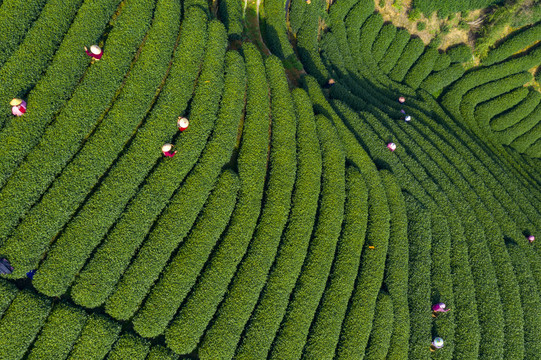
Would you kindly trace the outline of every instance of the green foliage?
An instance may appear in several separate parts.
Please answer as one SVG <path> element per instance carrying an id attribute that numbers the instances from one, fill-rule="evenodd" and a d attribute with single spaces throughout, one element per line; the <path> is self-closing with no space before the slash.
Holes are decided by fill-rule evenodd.
<path id="1" fill-rule="evenodd" d="M 226 124 L 215 124 L 220 100 L 224 85 L 224 61 L 227 43 L 226 30 L 220 22 L 213 21 L 208 24 L 209 36 L 201 72 L 191 105 L 190 118 L 193 124 L 189 130 L 182 134 L 178 150 L 182 155 L 165 162 L 161 162 L 147 179 L 143 187 L 127 208 L 111 233 L 123 240 L 126 229 L 130 229 L 130 240 L 142 243 L 147 233 L 148 237 L 111 295 L 105 305 L 106 312 L 116 319 L 127 320 L 133 315 L 143 300 L 150 287 L 157 278 L 174 250 L 190 229 L 207 198 L 220 172 L 222 166 L 229 160 L 235 141 L 235 131 L 239 117 Z M 180 191 L 175 192 L 181 181 L 191 171 Z M 241 58 L 231 60 L 233 67 L 238 67 Z M 211 140 L 206 143 L 213 126 L 215 131 Z M 192 169 L 193 165 L 198 159 L 199 164 Z M 177 225 L 180 218 L 183 226 Z M 171 172 L 178 176 L 170 177 Z M 152 226 L 152 232 L 148 234 Z"/>
<path id="2" fill-rule="evenodd" d="M 175 360 L 179 359 L 179 355 L 176 354 L 172 352 L 172 351 L 165 347 L 157 345 L 153 346 L 148 355 L 147 360 Z"/>
<path id="3" fill-rule="evenodd" d="M 410 333 L 409 358 L 422 359 L 428 359 L 429 355 L 428 348 L 432 339 L 431 330 L 431 245 L 432 241 L 431 226 L 431 221 L 429 212 L 408 195 L 406 200 L 408 219 L 409 261 L 408 297 L 410 309 Z"/>
<path id="4" fill-rule="evenodd" d="M 520 134 L 509 144 L 519 152 L 523 152 L 539 138 L 541 138 L 541 122 L 539 121 L 541 114 L 541 105 L 539 105 L 531 113 L 520 122 L 512 127 L 500 132 L 496 133 L 505 145 L 509 139 L 513 138 L 514 134 Z"/>
<path id="5" fill-rule="evenodd" d="M 305 19 L 305 10 L 308 5 L 305 0 L 290 0 L 290 8 L 288 13 L 289 17 L 289 23 L 291 30 L 292 34 L 297 34 L 298 31 L 302 26 Z"/>
<path id="6" fill-rule="evenodd" d="M 5 312 L 0 321 L 0 358 L 4 360 L 17 360 L 22 359 L 28 348 L 44 324 L 51 308 L 51 300 L 27 290 L 23 290 L 18 292 L 9 307 Z"/>
<path id="7" fill-rule="evenodd" d="M 120 325 L 103 316 L 93 314 L 89 316 L 87 321 L 68 358 L 68 360 L 103 360 L 117 339 L 121 329 Z"/>
<path id="8" fill-rule="evenodd" d="M 44 75 L 28 95 L 28 109 L 24 116 L 11 119 L 9 123 L 0 133 L 0 181 L 2 185 L 18 164 L 38 142 L 43 134 L 46 127 L 60 108 L 71 96 L 81 77 L 88 68 L 89 58 L 81 48 L 82 44 L 92 44 L 97 43 L 99 38 L 120 0 L 98 0 L 84 3 L 79 9 L 74 21 L 55 54 L 52 61 Z"/>
<path id="9" fill-rule="evenodd" d="M 229 52 L 226 57 L 226 75 L 222 103 L 218 117 L 215 132 L 200 160 L 200 164 L 193 170 L 180 191 L 181 195 L 175 195 L 175 203 L 171 202 L 164 218 L 176 219 L 183 218 L 181 225 L 176 225 L 174 229 L 179 234 L 173 235 L 170 230 L 168 237 L 182 238 L 181 233 L 186 234 L 195 220 L 191 218 L 198 213 L 203 201 L 207 201 L 199 220 L 173 261 L 162 274 L 162 278 L 154 288 L 141 311 L 134 320 L 134 326 L 137 332 L 147 337 L 153 337 L 162 333 L 191 287 L 216 241 L 226 224 L 220 229 L 219 224 L 229 219 L 236 197 L 236 177 L 231 173 L 224 173 L 216 185 L 214 194 L 207 199 L 208 193 L 216 180 L 216 173 L 229 160 L 236 137 L 238 125 L 244 105 L 245 72 L 243 60 L 236 52 Z M 186 273 L 181 283 L 175 278 L 181 271 Z M 170 209 L 173 204 L 179 214 L 172 214 Z M 165 301 L 168 295 L 174 295 L 169 301 Z M 193 248 L 194 242 L 199 243 L 199 247 Z M 186 260 L 194 261 L 186 266 Z M 206 209 L 210 205 L 214 212 Z M 197 256 L 189 255 L 193 253 L 199 254 Z M 192 211 L 186 210 L 194 206 Z M 93 288 L 87 285 L 87 290 Z M 207 242 L 200 241 L 207 238 Z"/>
<path id="10" fill-rule="evenodd" d="M 397 28 L 392 24 L 385 24 L 380 30 L 374 41 L 371 52 L 373 58 L 375 62 L 379 62 L 392 42 L 397 32 Z"/>
<path id="11" fill-rule="evenodd" d="M 104 48 L 104 57 L 90 69 L 70 100 L 36 146 L 20 166 L 16 169 L 0 192 L 0 216 L 4 219 L 0 228 L 0 236 L 5 236 L 13 227 L 28 208 L 37 200 L 80 147 L 81 143 L 109 105 L 129 68 L 133 58 L 150 22 L 154 5 L 154 0 L 147 0 L 129 5 L 118 19 L 117 25 L 109 36 L 108 45 L 116 48 Z M 10 260 L 15 267 L 14 276 L 21 277 L 28 271 L 35 267 L 50 241 L 50 237 L 46 237 L 45 242 L 30 240 L 23 245 L 19 242 L 8 241 L 2 247 L 0 252 L 10 254 Z"/>
<path id="12" fill-rule="evenodd" d="M 30 28 L 35 20 L 39 15 L 47 0 L 5 0 L 0 8 L 0 67 L 5 63 L 23 40 L 27 32 Z"/>
<path id="13" fill-rule="evenodd" d="M 264 0 L 261 5 L 264 7 L 264 18 L 261 18 L 262 32 L 266 44 L 271 52 L 282 60 L 291 58 L 295 56 L 287 35 L 286 18 L 284 3 L 282 0 Z"/>
<path id="14" fill-rule="evenodd" d="M 266 171 L 269 129 L 270 103 L 268 96 L 269 90 L 262 58 L 254 45 L 246 44 L 243 47 L 247 73 L 247 92 L 246 107 L 241 144 L 237 161 L 240 181 L 240 188 L 236 206 L 225 234 L 209 262 L 207 270 L 202 275 L 181 310 L 165 333 L 167 345 L 179 354 L 190 353 L 195 348 L 223 297 L 239 263 L 243 257 L 250 241 L 260 213 Z"/>
<path id="15" fill-rule="evenodd" d="M 311 323 L 325 288 L 332 264 L 344 214 L 345 190 L 345 156 L 339 142 L 337 133 L 329 119 L 319 115 L 316 119 L 316 123 L 322 156 L 322 185 L 318 210 L 319 214 L 313 235 L 303 267 L 292 295 L 287 311 L 276 338 L 270 355 L 271 359 L 280 359 L 285 356 L 300 357 L 307 338 Z M 329 357 L 333 354 L 325 354 Z"/>
<path id="16" fill-rule="evenodd" d="M 389 76 L 392 80 L 399 82 L 403 80 L 406 75 L 408 71 L 415 62 L 421 55 L 425 49 L 423 41 L 419 37 L 414 37 L 409 41 L 393 69 L 390 71 Z"/>
<path id="17" fill-rule="evenodd" d="M 519 103 L 511 109 L 492 118 L 491 125 L 494 131 L 504 131 L 509 128 L 513 128 L 533 111 L 539 104 L 541 100 L 541 93 L 530 88 L 526 97 Z M 525 131 L 518 133 L 516 127 L 513 132 L 508 132 L 506 136 L 511 136 L 513 133 L 517 135 L 513 138 L 509 138 L 504 143 L 509 144 L 517 136 L 530 129 L 536 123 L 530 123 L 533 125 L 526 129 L 527 124 L 523 124 Z M 541 121 L 539 117 L 537 121 Z"/>
<path id="18" fill-rule="evenodd" d="M 433 71 L 439 71 L 443 70 L 447 68 L 451 65 L 451 60 L 448 54 L 444 52 L 439 54 L 439 57 L 434 66 Z M 433 39 L 432 43 L 436 46 Z"/>
<path id="19" fill-rule="evenodd" d="M 475 110 L 475 117 L 478 122 L 485 123 L 490 121 L 490 127 L 495 131 L 500 131 L 505 129 L 508 125 L 507 123 L 503 123 L 495 119 L 506 119 L 502 117 L 495 118 L 496 115 L 502 113 L 508 109 L 512 108 L 526 98 L 529 93 L 529 89 L 523 87 L 514 90 L 490 100 L 478 106 Z"/>
<path id="20" fill-rule="evenodd" d="M 212 326 L 207 331 L 199 349 L 200 357 L 211 359 L 232 357 L 246 323 L 257 301 L 275 257 L 282 233 L 288 218 L 291 202 L 291 196 L 296 174 L 296 149 L 295 142 L 296 118 L 292 101 L 282 64 L 277 57 L 271 56 L 265 60 L 267 78 L 269 82 L 271 93 L 271 110 L 272 118 L 269 168 L 261 213 L 253 238 L 247 253 L 242 261 L 228 290 L 228 295 L 215 316 Z"/>
<path id="21" fill-rule="evenodd" d="M 228 36 L 230 40 L 239 40 L 243 32 L 243 3 L 239 1 L 235 0 L 220 0 L 218 7 L 220 20 L 223 22 L 227 30 Z"/>
<path id="22" fill-rule="evenodd" d="M 419 19 L 422 14 L 422 13 L 419 9 L 415 8 L 414 8 L 408 11 L 408 20 L 413 21 L 415 21 Z"/>
<path id="23" fill-rule="evenodd" d="M 452 359 L 453 355 L 455 340 L 454 341 L 455 323 L 455 308 L 451 262 L 451 236 L 445 216 L 439 215 L 431 214 L 431 233 L 432 237 L 431 250 L 431 304 L 443 302 L 450 311 L 446 313 L 439 313 L 434 320 L 433 331 L 438 336 L 444 339 L 445 344 L 443 348 L 438 351 L 438 357 L 444 359 Z"/>
<path id="24" fill-rule="evenodd" d="M 123 360 L 127 359 L 134 360 L 144 360 L 149 350 L 150 344 L 145 340 L 140 337 L 135 336 L 130 334 L 125 334 L 120 337 L 107 357 L 107 360 Z"/>
<path id="25" fill-rule="evenodd" d="M 502 61 L 521 50 L 525 49 L 527 47 L 532 45 L 541 38 L 541 22 L 530 27 L 511 33 L 505 40 L 489 51 L 486 58 L 482 62 L 485 67 Z"/>
<path id="26" fill-rule="evenodd" d="M 0 103 L 7 104 L 14 97 L 23 97 L 38 81 L 61 42 L 64 35 L 69 28 L 83 0 L 48 0 L 38 18 L 27 33 L 21 45 L 14 51 L 9 59 L 0 67 L 0 82 L 3 86 L 0 90 Z M 10 113 L 6 105 L 0 115 L 0 127 L 5 123 Z M 17 9 L 17 16 L 21 16 L 26 6 Z"/>
<path id="27" fill-rule="evenodd" d="M 507 250 L 513 263 L 515 273 L 520 290 L 520 294 L 522 303 L 522 307 L 524 310 L 524 340 L 525 358 L 535 358 L 541 351 L 541 344 L 540 340 L 541 334 L 541 300 L 538 291 L 535 290 L 537 286 L 531 267 L 530 262 L 527 260 L 528 256 L 524 253 L 528 250 L 522 249 L 519 245 L 512 243 L 507 243 Z"/>
<path id="28" fill-rule="evenodd" d="M 394 322 L 393 313 L 393 301 L 390 295 L 380 292 L 377 299 L 375 308 L 374 321 L 367 348 L 365 358 L 368 360 L 381 359 L 381 360 L 385 359 L 388 354 Z"/>
<path id="29" fill-rule="evenodd" d="M 234 358 L 241 359 L 261 358 L 266 357 L 285 313 L 289 298 L 299 274 L 305 257 L 315 221 L 321 184 L 321 155 L 311 103 L 306 93 L 302 90 L 296 89 L 292 93 L 297 119 L 297 177 L 294 187 L 290 215 L 276 259 L 260 299 L 245 330 L 245 333 Z"/>
<path id="30" fill-rule="evenodd" d="M 409 266 L 408 262 L 409 256 L 407 231 L 408 223 L 405 202 L 399 185 L 395 176 L 387 170 L 380 171 L 387 198 L 390 215 L 390 238 L 387 258 L 385 266 L 384 283 L 392 299 L 393 310 L 392 311 L 394 319 L 392 333 L 390 340 L 390 346 L 386 355 L 387 359 L 403 359 L 407 358 L 409 343 L 410 326 L 408 300 L 408 272 Z M 370 350 L 370 339 L 369 342 L 369 353 L 374 352 L 378 353 L 380 351 Z"/>
<path id="31" fill-rule="evenodd" d="M 50 313 L 45 324 L 31 350 L 27 358 L 30 360 L 61 360 L 66 359 L 73 345 L 77 339 L 86 321 L 87 314 L 80 309 L 74 307 L 63 303 L 58 303 Z"/>
<path id="32" fill-rule="evenodd" d="M 154 24 L 150 30 L 143 48 L 139 55 L 139 60 L 132 69 L 119 96 L 113 106 L 92 135 L 51 186 L 38 203 L 29 212 L 12 235 L 12 242 L 20 238 L 29 243 L 46 243 L 59 232 L 80 205 L 102 175 L 109 168 L 146 114 L 154 98 L 155 90 L 160 84 L 166 72 L 176 39 L 180 16 L 180 5 L 169 7 L 165 1 L 159 1 L 155 13 Z M 46 270 L 42 269 L 33 284 L 37 289 L 47 294 L 57 291 L 52 289 L 54 281 L 49 282 L 45 274 Z"/>
<path id="33" fill-rule="evenodd" d="M 485 8 L 500 1 L 501 0 L 455 0 L 451 1 L 443 0 L 413 0 L 413 7 L 417 9 L 428 17 L 434 12 L 437 11 L 440 18 L 444 18 L 451 14 L 463 11 L 479 9 Z"/>
<path id="34" fill-rule="evenodd" d="M 351 167 L 346 170 L 346 197 L 343 229 L 337 245 L 335 257 L 327 285 L 311 328 L 303 354 L 308 358 L 326 359 L 332 359 L 339 338 L 341 326 L 348 306 L 348 301 L 354 288 L 364 243 L 368 217 L 368 192 L 362 176 L 357 169 Z M 392 329 L 392 320 L 390 326 Z"/>
<path id="35" fill-rule="evenodd" d="M 453 83 L 457 80 L 461 78 L 465 71 L 464 67 L 459 63 L 450 66 L 440 71 L 434 72 L 429 75 L 421 82 L 420 87 L 424 89 L 433 95 L 439 94 L 441 90 Z M 439 61 L 437 59 L 436 63 Z"/>
<path id="36" fill-rule="evenodd" d="M 318 82 L 322 84 L 326 83 L 329 77 L 328 71 L 321 61 L 318 49 L 318 23 L 319 16 L 315 7 L 310 5 L 305 11 L 305 20 L 297 35 L 297 51 L 300 59 L 306 72 L 317 78 Z"/>
<path id="37" fill-rule="evenodd" d="M 169 264 L 162 273 L 159 280 L 152 289 L 144 304 L 132 320 L 135 330 L 144 337 L 154 337 L 163 333 L 167 325 L 172 319 L 186 296 L 196 280 L 218 239 L 226 227 L 234 207 L 239 184 L 237 175 L 231 171 L 224 171 L 218 180 L 189 236 L 185 239 L 178 252 L 171 260 Z"/>
<path id="38" fill-rule="evenodd" d="M 403 29 L 397 29 L 396 35 L 387 49 L 384 55 L 381 59 L 378 64 L 380 69 L 383 73 L 388 74 L 392 70 L 402 53 L 404 49 L 410 40 L 410 35 L 408 31 Z"/>
<path id="39" fill-rule="evenodd" d="M 159 98 L 149 118 L 139 130 L 129 146 L 109 171 L 106 178 L 102 180 L 101 186 L 93 192 L 91 196 L 58 238 L 49 255 L 54 251 L 62 261 L 55 270 L 60 270 L 65 279 L 54 278 L 54 282 L 64 281 L 71 282 L 74 276 L 81 268 L 94 247 L 98 245 L 104 235 L 124 209 L 128 201 L 136 192 L 140 184 L 162 153 L 159 150 L 162 144 L 168 141 L 179 130 L 173 125 L 178 114 L 183 112 L 193 92 L 193 85 L 199 70 L 199 65 L 203 50 L 193 44 L 206 41 L 206 16 L 200 9 L 192 9 L 186 15 L 183 28 L 190 33 L 185 36 L 182 32 L 173 64 L 162 92 L 169 95 Z M 92 292 L 91 296 L 84 298 L 78 297 L 75 302 L 90 307 L 94 307 L 100 304 L 98 294 Z M 75 239 L 86 238 L 84 243 Z M 163 121 L 164 117 L 171 120 Z"/>
<path id="40" fill-rule="evenodd" d="M 422 31 L 426 29 L 426 22 L 422 21 L 419 21 L 416 26 L 418 31 Z"/>
<path id="41" fill-rule="evenodd" d="M 431 73 L 434 66 L 439 57 L 439 53 L 436 47 L 432 46 L 428 46 L 424 49 L 424 53 L 417 59 L 415 63 L 408 71 L 404 78 L 404 82 L 413 89 L 417 89 L 426 77 Z"/>
<path id="42" fill-rule="evenodd" d="M 471 48 L 462 42 L 461 44 L 456 45 L 447 49 L 446 52 L 449 56 L 451 61 L 451 63 L 459 63 L 466 62 L 472 59 L 472 55 Z"/>
<path id="43" fill-rule="evenodd" d="M 0 278 L 0 320 L 2 315 L 8 307 L 17 294 L 18 290 L 16 286 L 10 282 L 6 280 Z"/>

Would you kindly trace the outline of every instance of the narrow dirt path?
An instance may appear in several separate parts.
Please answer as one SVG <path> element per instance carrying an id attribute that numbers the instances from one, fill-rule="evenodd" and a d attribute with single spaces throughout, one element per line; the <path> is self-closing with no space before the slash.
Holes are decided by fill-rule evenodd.
<path id="1" fill-rule="evenodd" d="M 267 55 L 272 54 L 265 44 L 262 37 L 259 24 L 259 9 L 261 0 L 245 0 L 244 17 L 245 24 L 246 28 L 246 32 L 248 36 L 254 43 L 258 47 L 261 52 Z"/>

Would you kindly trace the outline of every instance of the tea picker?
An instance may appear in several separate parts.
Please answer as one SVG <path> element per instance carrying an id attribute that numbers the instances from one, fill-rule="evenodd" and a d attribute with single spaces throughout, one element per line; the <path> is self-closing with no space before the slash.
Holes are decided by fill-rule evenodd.
<path id="1" fill-rule="evenodd" d="M 103 54 L 103 53 L 102 49 L 98 46 L 97 45 L 93 45 L 90 47 L 90 51 L 85 45 L 84 48 L 86 54 L 96 60 L 100 60 Z"/>
<path id="2" fill-rule="evenodd" d="M 179 116 L 178 118 L 177 125 L 178 129 L 182 132 L 188 128 L 189 124 L 189 120 L 186 118 Z"/>
<path id="3" fill-rule="evenodd" d="M 432 351 L 432 352 L 443 347 L 444 343 L 443 339 L 439 337 L 436 337 L 432 342 L 430 347 L 430 351 Z"/>
<path id="4" fill-rule="evenodd" d="M 433 315 L 431 316 L 436 317 L 437 313 L 444 313 L 450 311 L 450 309 L 446 309 L 446 307 L 445 303 L 439 302 L 441 303 L 437 303 L 432 306 L 433 314 Z"/>
<path id="5" fill-rule="evenodd" d="M 173 145 L 168 143 L 167 143 L 162 146 L 162 153 L 167 157 L 172 157 L 177 153 L 176 149 L 174 152 L 173 149 Z"/>
<path id="6" fill-rule="evenodd" d="M 1 259 L 0 260 L 0 274 L 11 274 L 14 268 L 11 265 L 7 259 L 3 258 Z"/>
<path id="7" fill-rule="evenodd" d="M 17 98 L 15 98 L 10 101 L 10 105 L 12 106 L 12 114 L 16 116 L 22 116 L 25 112 L 26 114 L 26 108 L 27 104 L 24 100 Z"/>
<path id="8" fill-rule="evenodd" d="M 391 142 L 387 144 L 387 148 L 393 152 L 395 151 L 397 146 L 396 145 L 395 143 Z"/>

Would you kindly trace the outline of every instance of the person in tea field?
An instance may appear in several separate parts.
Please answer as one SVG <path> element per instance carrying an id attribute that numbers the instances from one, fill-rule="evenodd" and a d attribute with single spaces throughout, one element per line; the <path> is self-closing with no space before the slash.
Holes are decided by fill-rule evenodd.
<path id="1" fill-rule="evenodd" d="M 177 125 L 178 129 L 182 132 L 188 128 L 189 124 L 189 120 L 186 118 L 179 116 L 177 121 Z"/>
<path id="2" fill-rule="evenodd" d="M 330 78 L 323 86 L 324 89 L 328 89 L 333 85 L 336 83 L 334 79 L 332 78 Z"/>
<path id="3" fill-rule="evenodd" d="M 397 146 L 396 145 L 395 143 L 391 142 L 387 144 L 387 148 L 393 152 L 395 151 Z"/>
<path id="4" fill-rule="evenodd" d="M 172 157 L 177 153 L 176 149 L 175 151 L 172 150 L 174 145 L 167 143 L 162 146 L 162 153 L 167 157 Z"/>
<path id="5" fill-rule="evenodd" d="M 446 309 L 446 307 L 445 303 L 439 302 L 441 303 L 437 303 L 432 306 L 433 314 L 433 315 L 431 316 L 436 317 L 437 313 L 444 313 L 450 311 L 450 309 Z"/>
<path id="6" fill-rule="evenodd" d="M 404 120 L 407 122 L 411 121 L 411 116 L 408 115 L 404 117 Z"/>
<path id="7" fill-rule="evenodd" d="M 406 100 L 405 97 L 401 96 L 398 98 L 399 103 L 403 104 L 403 102 L 404 104 Z"/>
<path id="8" fill-rule="evenodd" d="M 0 274 L 11 274 L 14 268 L 11 265 L 7 259 L 3 258 L 1 259 L 0 260 Z"/>
<path id="9" fill-rule="evenodd" d="M 432 342 L 430 348 L 431 351 L 434 351 L 443 347 L 444 343 L 443 339 L 439 337 L 436 337 Z"/>
<path id="10" fill-rule="evenodd" d="M 21 99 L 15 98 L 10 101 L 10 105 L 12 106 L 12 114 L 16 116 L 22 116 L 25 112 L 26 114 L 26 102 Z"/>
<path id="11" fill-rule="evenodd" d="M 84 48 L 86 54 L 96 60 L 100 60 L 103 54 L 103 53 L 102 49 L 98 46 L 97 45 L 93 45 L 90 47 L 90 51 L 85 45 Z"/>
<path id="12" fill-rule="evenodd" d="M 530 243 L 533 243 L 535 239 L 535 236 L 533 235 L 529 235 L 527 238 Z"/>

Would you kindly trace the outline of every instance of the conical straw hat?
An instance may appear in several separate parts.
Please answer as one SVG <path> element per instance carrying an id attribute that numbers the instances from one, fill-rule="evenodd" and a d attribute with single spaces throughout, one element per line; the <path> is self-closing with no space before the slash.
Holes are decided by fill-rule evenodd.
<path id="1" fill-rule="evenodd" d="M 178 118 L 177 125 L 180 127 L 184 128 L 188 126 L 189 124 L 189 123 L 188 119 L 187 119 L 183 117 L 179 119 Z"/>
<path id="2" fill-rule="evenodd" d="M 434 344 L 439 347 L 443 346 L 443 344 L 444 342 L 442 338 L 438 337 L 437 336 L 434 340 Z"/>
<path id="3" fill-rule="evenodd" d="M 162 151 L 166 152 L 171 150 L 173 146 L 172 144 L 166 143 L 168 144 L 164 144 L 162 147 Z"/>
<path id="4" fill-rule="evenodd" d="M 17 106 L 21 104 L 22 102 L 22 100 L 17 98 L 15 98 L 11 100 L 10 103 L 11 106 Z"/>
<path id="5" fill-rule="evenodd" d="M 101 49 L 100 47 L 96 45 L 92 45 L 90 48 L 90 50 L 93 54 L 97 55 L 101 54 Z"/>

